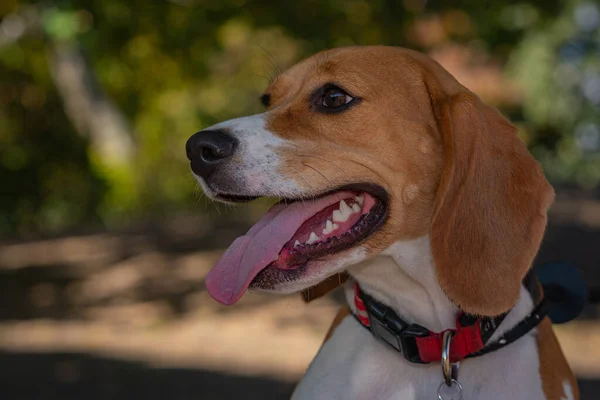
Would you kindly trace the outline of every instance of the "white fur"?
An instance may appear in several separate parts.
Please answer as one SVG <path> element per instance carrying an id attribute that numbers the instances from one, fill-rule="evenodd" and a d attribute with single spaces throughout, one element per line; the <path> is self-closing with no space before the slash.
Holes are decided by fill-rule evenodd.
<path id="1" fill-rule="evenodd" d="M 350 315 L 338 327 L 332 336 L 319 351 L 293 395 L 294 400 L 315 399 L 418 399 L 430 400 L 437 398 L 437 389 L 442 380 L 440 364 L 417 365 L 407 362 L 402 356 L 378 341 Z M 380 256 L 350 268 L 349 272 L 369 294 L 389 305 L 409 321 L 418 323 L 437 331 L 454 327 L 457 310 L 442 292 L 437 282 L 429 249 L 429 237 L 423 237 L 415 240 L 396 243 Z M 507 347 L 483 356 L 461 361 L 458 379 L 463 387 L 463 399 L 468 400 L 485 400 L 516 399 L 539 400 L 544 399 L 539 369 L 539 358 L 534 331 L 521 338 Z M 505 332 L 532 310 L 534 304 L 527 290 L 522 286 L 518 302 L 497 330 L 497 334 Z M 353 291 L 351 282 L 346 285 L 346 294 L 350 305 L 353 306 Z"/>
<path id="2" fill-rule="evenodd" d="M 563 384 L 563 391 L 565 395 L 566 396 L 561 397 L 561 400 L 574 400 L 574 396 L 572 388 L 569 382 L 568 381 L 564 381 Z"/>
<path id="3" fill-rule="evenodd" d="M 389 305 L 409 320 L 427 327 L 432 330 L 440 331 L 454 327 L 458 310 L 448 299 L 439 287 L 434 271 L 428 236 L 408 241 L 398 241 L 386 250 L 371 263 L 365 263 L 349 268 L 350 274 L 360 282 L 362 288 L 378 300 Z M 426 304 L 429 312 L 422 312 Z M 348 295 L 353 296 L 352 289 Z"/>
<path id="4" fill-rule="evenodd" d="M 240 142 L 234 158 L 220 169 L 219 173 L 228 175 L 230 179 L 236 181 L 238 187 L 235 194 L 242 195 L 249 195 L 294 197 L 301 194 L 300 188 L 295 181 L 278 173 L 282 163 L 276 151 L 289 145 L 287 141 L 278 137 L 266 129 L 266 113 L 263 113 L 222 122 L 207 128 L 205 130 L 225 129 Z M 211 196 L 213 192 L 203 180 L 203 179 L 193 174 L 206 194 Z"/>

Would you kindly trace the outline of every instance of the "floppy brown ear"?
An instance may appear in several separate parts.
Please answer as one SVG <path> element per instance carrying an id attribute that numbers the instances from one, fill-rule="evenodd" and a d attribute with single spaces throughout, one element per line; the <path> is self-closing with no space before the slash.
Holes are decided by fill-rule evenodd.
<path id="1" fill-rule="evenodd" d="M 308 288 L 302 291 L 302 296 L 305 302 L 307 303 L 322 297 L 340 286 L 348 279 L 349 275 L 345 272 L 334 274 L 334 275 L 328 278 L 316 285 Z"/>
<path id="2" fill-rule="evenodd" d="M 518 299 L 521 281 L 530 267 L 539 247 L 546 225 L 547 211 L 554 198 L 554 191 L 545 178 L 539 165 L 516 135 L 516 129 L 495 109 L 484 104 L 473 93 L 461 93 L 446 100 L 437 111 L 438 124 L 442 137 L 445 161 L 436 200 L 430 235 L 432 252 L 438 279 L 442 289 L 451 300 L 465 312 L 480 315 L 498 315 L 510 309 Z"/>

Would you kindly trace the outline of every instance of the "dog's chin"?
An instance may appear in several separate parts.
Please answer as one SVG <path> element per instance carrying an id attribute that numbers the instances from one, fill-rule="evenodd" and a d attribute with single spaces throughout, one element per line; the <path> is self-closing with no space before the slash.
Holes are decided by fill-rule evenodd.
<path id="1" fill-rule="evenodd" d="M 193 176 L 201 188 L 205 196 L 212 200 L 231 205 L 240 204 L 254 200 L 264 196 L 265 195 L 251 195 L 239 194 L 239 190 L 230 190 L 222 188 L 222 186 L 214 183 L 208 183 L 192 171 Z"/>
<path id="2" fill-rule="evenodd" d="M 366 245 L 375 233 L 379 231 L 385 224 L 388 212 L 388 194 L 381 186 L 370 184 L 354 184 L 339 187 L 318 193 L 307 193 L 304 197 L 283 198 L 275 207 L 281 210 L 279 215 L 283 215 L 293 208 L 311 207 L 315 212 L 298 223 L 298 227 L 292 237 L 284 243 L 275 259 L 259 271 L 249 284 L 248 289 L 281 293 L 290 293 L 299 291 L 317 284 L 334 274 L 342 271 L 348 267 L 361 261 L 367 257 Z M 263 196 L 255 194 L 222 192 L 213 189 L 211 197 L 216 200 L 231 203 L 243 203 Z"/>
<path id="3" fill-rule="evenodd" d="M 254 278 L 249 287 L 250 290 L 280 294 L 288 294 L 295 293 L 314 286 L 322 282 L 333 275 L 341 272 L 354 265 L 359 263 L 367 258 L 367 251 L 365 247 L 359 245 L 350 249 L 321 259 L 311 260 L 307 262 L 298 268 L 291 270 L 283 270 L 278 268 L 268 267 L 263 270 Z"/>

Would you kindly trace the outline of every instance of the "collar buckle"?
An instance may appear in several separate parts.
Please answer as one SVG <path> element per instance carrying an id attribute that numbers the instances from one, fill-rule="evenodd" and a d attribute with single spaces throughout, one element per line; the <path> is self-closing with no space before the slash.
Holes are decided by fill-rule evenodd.
<path id="1" fill-rule="evenodd" d="M 420 356 L 419 350 L 417 346 L 416 337 L 422 337 L 429 336 L 429 330 L 418 324 L 408 324 L 397 316 L 395 312 L 388 307 L 372 299 L 365 299 L 365 307 L 369 317 L 371 331 L 375 338 L 385 343 L 404 356 L 404 358 L 413 363 L 424 363 Z"/>
<path id="2" fill-rule="evenodd" d="M 402 343 L 403 347 L 403 354 L 406 359 L 410 362 L 415 363 L 419 363 L 426 364 L 421 358 L 419 350 L 417 344 L 416 338 L 429 336 L 430 334 L 429 330 L 420 325 L 416 324 L 410 324 L 401 334 L 400 339 Z"/>

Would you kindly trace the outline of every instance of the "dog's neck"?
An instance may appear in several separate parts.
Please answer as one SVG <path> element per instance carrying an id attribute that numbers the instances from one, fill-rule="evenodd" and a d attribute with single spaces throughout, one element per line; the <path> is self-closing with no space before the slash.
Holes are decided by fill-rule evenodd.
<path id="1" fill-rule="evenodd" d="M 439 332 L 456 327 L 456 319 L 460 311 L 447 297 L 440 288 L 435 272 L 430 247 L 429 236 L 424 236 L 413 240 L 396 242 L 380 255 L 372 259 L 367 260 L 348 269 L 349 274 L 360 284 L 362 289 L 376 299 L 392 308 L 409 323 L 416 323 L 425 327 L 432 331 Z M 534 302 L 529 292 L 522 284 L 518 301 L 505 318 L 490 340 L 495 340 L 503 333 L 510 329 L 531 312 L 534 307 Z M 347 283 L 345 287 L 346 298 L 352 311 L 356 312 L 354 304 L 354 289 L 352 283 Z"/>
<path id="2" fill-rule="evenodd" d="M 333 393 L 340 394 L 335 398 L 420 398 L 435 397 L 435 388 L 443 380 L 439 362 L 426 365 L 412 363 L 382 344 L 352 317 L 346 317 L 322 347 L 293 396 L 294 399 L 315 399 Z M 460 310 L 444 295 L 437 281 L 429 245 L 429 237 L 423 237 L 410 241 L 398 242 L 375 258 L 366 260 L 347 269 L 351 276 L 358 281 L 364 291 L 392 308 L 408 323 L 416 323 L 436 332 L 455 327 L 456 317 Z M 538 352 L 533 336 L 535 331 L 530 331 L 525 337 L 510 345 L 511 347 L 483 356 L 463 360 L 458 379 L 464 386 L 465 398 L 516 398 L 539 399 L 545 398 L 540 383 L 531 384 L 540 373 Z M 522 284 L 519 300 L 490 338 L 490 342 L 498 341 L 500 335 L 510 329 L 525 317 L 533 307 L 533 300 Z M 349 305 L 356 314 L 354 299 L 354 282 L 349 279 L 344 288 Z"/>
<path id="3" fill-rule="evenodd" d="M 450 301 L 442 291 L 435 275 L 428 235 L 413 240 L 396 242 L 379 256 L 349 268 L 348 272 L 358 281 L 362 289 L 376 299 L 389 306 L 409 322 L 419 324 L 433 331 L 441 331 L 446 329 L 455 328 L 456 318 L 459 311 Z M 353 302 L 354 292 L 350 284 L 346 286 L 346 296 L 350 306 L 354 306 Z"/>

